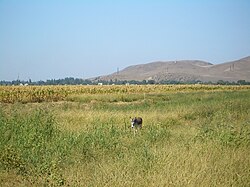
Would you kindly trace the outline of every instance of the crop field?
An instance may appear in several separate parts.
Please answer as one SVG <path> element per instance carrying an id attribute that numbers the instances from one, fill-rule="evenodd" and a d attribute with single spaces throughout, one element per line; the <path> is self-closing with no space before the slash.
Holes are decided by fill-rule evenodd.
<path id="1" fill-rule="evenodd" d="M 0 86 L 0 186 L 131 186 L 250 186 L 250 86 L 187 85 L 133 85 L 125 86 Z M 143 117 L 143 128 L 136 132 L 131 129 L 130 118 L 136 116 Z"/>

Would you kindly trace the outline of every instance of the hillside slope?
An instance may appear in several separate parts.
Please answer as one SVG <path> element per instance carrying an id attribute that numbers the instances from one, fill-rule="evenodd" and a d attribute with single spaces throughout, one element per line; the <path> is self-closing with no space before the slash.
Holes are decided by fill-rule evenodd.
<path id="1" fill-rule="evenodd" d="M 145 80 L 154 80 L 157 82 L 164 80 L 171 81 L 179 81 L 183 82 L 192 81 L 197 81 L 199 80 L 205 82 L 215 82 L 219 80 L 228 81 L 232 82 L 233 81 L 243 80 L 250 81 L 250 56 L 242 59 L 230 62 L 219 64 L 214 65 L 208 62 L 201 61 L 195 60 L 171 61 L 163 61 L 153 62 L 149 63 L 130 66 L 118 72 L 108 75 L 98 77 L 96 80 L 104 80 L 108 81 L 113 80 L 136 80 L 140 81 Z"/>

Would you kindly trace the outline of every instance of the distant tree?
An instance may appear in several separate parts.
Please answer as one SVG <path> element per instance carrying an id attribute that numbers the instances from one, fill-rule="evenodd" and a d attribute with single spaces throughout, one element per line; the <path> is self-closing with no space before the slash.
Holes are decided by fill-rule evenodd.
<path id="1" fill-rule="evenodd" d="M 155 84 L 155 80 L 149 80 L 148 79 L 147 84 Z"/>
<path id="2" fill-rule="evenodd" d="M 245 80 L 239 80 L 238 79 L 237 84 L 242 85 L 246 85 L 247 84 Z"/>

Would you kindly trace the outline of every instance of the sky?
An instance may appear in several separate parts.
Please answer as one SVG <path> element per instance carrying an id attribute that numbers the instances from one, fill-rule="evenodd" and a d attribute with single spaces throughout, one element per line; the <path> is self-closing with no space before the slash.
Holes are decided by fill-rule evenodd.
<path id="1" fill-rule="evenodd" d="M 26 80 L 30 79 L 33 81 L 71 77 L 84 79 L 112 73 L 131 65 L 148 63 L 155 61 L 188 60 L 201 60 L 216 64 L 236 60 L 250 55 L 250 0 L 244 0 L 119 0 L 17 0 L 0 0 L 0 80 Z"/>

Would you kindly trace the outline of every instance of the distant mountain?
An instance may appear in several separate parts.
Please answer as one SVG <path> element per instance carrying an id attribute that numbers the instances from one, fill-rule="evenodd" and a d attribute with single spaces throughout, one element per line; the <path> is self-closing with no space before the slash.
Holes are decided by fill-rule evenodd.
<path id="1" fill-rule="evenodd" d="M 157 82 L 164 81 L 171 81 L 188 82 L 193 81 L 212 82 L 216 82 L 220 80 L 227 81 L 231 82 L 241 80 L 250 81 L 250 56 L 239 60 L 214 65 L 208 62 L 196 60 L 169 61 L 163 61 L 153 62 L 149 63 L 130 66 L 118 72 L 113 73 L 109 75 L 101 76 L 94 79 L 95 80 L 102 80 L 109 81 L 120 80 L 118 81 L 127 80 L 134 80 L 138 81 L 147 80 L 153 80 Z"/>

